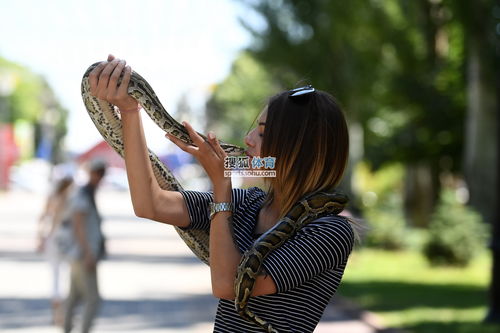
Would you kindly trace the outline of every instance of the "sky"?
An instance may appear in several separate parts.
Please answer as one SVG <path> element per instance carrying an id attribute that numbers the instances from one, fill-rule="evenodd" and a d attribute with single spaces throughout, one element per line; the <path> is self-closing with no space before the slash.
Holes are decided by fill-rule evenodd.
<path id="1" fill-rule="evenodd" d="M 247 18 L 250 13 L 234 0 L 82 0 L 0 0 L 0 56 L 24 66 L 46 78 L 61 103 L 70 113 L 66 149 L 80 153 L 100 141 L 100 136 L 86 113 L 80 94 L 81 77 L 90 64 L 106 59 L 109 53 L 126 60 L 131 67 L 145 78 L 152 86 L 167 110 L 174 111 L 180 97 L 185 95 L 192 110 L 193 120 L 196 129 L 203 125 L 202 117 L 198 117 L 213 85 L 223 80 L 229 73 L 231 64 L 239 52 L 250 44 L 251 36 L 239 23 L 238 18 L 243 15 Z M 165 144 L 163 136 L 151 123 L 147 123 L 148 144 L 154 149 Z"/>

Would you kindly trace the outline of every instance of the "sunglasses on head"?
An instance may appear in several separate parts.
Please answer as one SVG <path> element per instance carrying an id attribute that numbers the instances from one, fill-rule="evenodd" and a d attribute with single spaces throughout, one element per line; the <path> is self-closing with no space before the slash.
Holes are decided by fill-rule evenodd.
<path id="1" fill-rule="evenodd" d="M 312 93 L 316 90 L 315 89 L 312 85 L 308 85 L 306 86 L 305 86 L 293 89 L 289 91 L 289 97 L 294 97 L 301 96 Z"/>

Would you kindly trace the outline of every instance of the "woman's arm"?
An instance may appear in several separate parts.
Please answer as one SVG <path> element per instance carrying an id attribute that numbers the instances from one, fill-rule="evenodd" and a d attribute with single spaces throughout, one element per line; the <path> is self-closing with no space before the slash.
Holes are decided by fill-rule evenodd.
<path id="1" fill-rule="evenodd" d="M 153 173 L 152 167 L 148 155 L 147 147 L 139 112 L 122 112 L 123 135 L 125 148 L 125 160 L 132 201 L 136 215 L 142 217 L 186 228 L 189 224 L 189 215 L 182 195 L 178 192 L 162 190 L 159 186 L 157 181 Z"/>
<path id="2" fill-rule="evenodd" d="M 213 295 L 219 298 L 228 299 L 235 299 L 234 284 L 238 265 L 241 259 L 241 254 L 238 249 L 233 238 L 232 212 L 228 211 L 225 211 L 215 214 L 211 222 L 210 229 L 210 265 L 212 288 Z M 214 202 L 232 202 L 231 189 L 231 178 L 224 177 L 224 159 L 227 155 L 220 146 L 213 133 L 208 133 L 208 141 L 206 141 L 194 131 L 190 124 L 184 123 L 185 126 L 195 146 L 190 146 L 171 136 L 167 136 L 183 150 L 192 154 L 200 163 L 204 168 L 212 182 L 214 191 L 213 196 Z M 270 276 L 260 276 L 256 279 L 256 283 L 252 295 L 255 296 L 276 293 L 276 286 L 273 280 Z"/>
<path id="3" fill-rule="evenodd" d="M 161 190 L 154 176 L 148 152 L 137 101 L 127 94 L 127 90 L 130 79 L 131 69 L 123 60 L 116 59 L 110 55 L 107 62 L 103 62 L 96 67 L 89 76 L 89 80 L 92 94 L 101 100 L 105 100 L 115 105 L 121 110 L 126 167 L 132 202 L 136 215 L 142 217 L 186 228 L 189 224 L 189 217 L 186 205 L 181 194 L 177 192 Z M 118 79 L 123 71 L 122 83 L 118 86 Z"/>
<path id="4" fill-rule="evenodd" d="M 130 78 L 131 70 L 129 66 L 125 66 L 125 62 L 110 56 L 107 62 L 103 62 L 95 68 L 89 77 L 92 94 L 98 98 L 109 102 L 120 108 L 122 115 L 123 133 L 125 149 L 125 159 L 133 206 L 135 213 L 139 216 L 183 227 L 190 225 L 189 216 L 185 202 L 181 194 L 177 192 L 162 190 L 155 179 L 149 159 L 144 133 L 139 114 L 137 101 L 128 95 L 127 89 Z M 233 240 L 230 225 L 226 222 L 229 213 L 219 213 L 212 223 L 215 227 L 211 228 L 210 263 L 214 295 L 221 298 L 234 298 L 233 286 L 237 267 L 241 256 Z M 213 135 L 209 139 L 210 143 L 197 134 L 188 123 L 184 123 L 195 145 L 191 146 L 171 136 L 167 136 L 184 150 L 192 154 L 199 160 L 214 185 L 214 200 L 225 200 L 229 192 L 229 202 L 231 185 L 226 182 L 220 183 L 220 177 L 223 173 L 223 167 L 225 154 Z M 276 289 L 272 278 L 258 277 L 253 296 L 274 293 Z M 123 70 L 124 75 L 120 86 L 117 82 Z"/>
<path id="5" fill-rule="evenodd" d="M 53 204 L 53 194 L 50 194 L 47 199 L 45 204 L 44 209 L 40 216 L 38 220 L 37 237 L 37 246 L 36 244 L 37 251 L 41 252 L 44 248 L 45 239 L 47 238 L 50 233 L 48 229 L 50 230 L 50 225 L 48 228 L 49 220 L 52 216 Z"/>
<path id="6" fill-rule="evenodd" d="M 212 219 L 210 230 L 210 264 L 212 284 L 212 291 L 214 295 L 219 298 L 233 300 L 235 297 L 234 284 L 237 273 L 237 268 L 242 256 L 237 247 L 233 238 L 233 225 L 232 212 L 219 212 Z M 276 293 L 276 286 L 273 280 L 270 276 L 259 275 L 256 280 L 255 286 L 251 296 L 257 296 Z M 231 202 L 231 181 L 229 177 L 227 180 L 223 180 L 214 185 L 214 202 Z"/>
<path id="7" fill-rule="evenodd" d="M 237 247 L 233 238 L 232 212 L 228 211 L 224 211 L 215 214 L 211 222 L 210 231 L 210 265 L 212 288 L 213 295 L 219 298 L 234 299 L 234 291 L 233 289 L 237 266 L 241 259 L 241 255 Z M 214 202 L 232 202 L 231 193 L 231 178 L 226 178 L 214 183 Z"/>

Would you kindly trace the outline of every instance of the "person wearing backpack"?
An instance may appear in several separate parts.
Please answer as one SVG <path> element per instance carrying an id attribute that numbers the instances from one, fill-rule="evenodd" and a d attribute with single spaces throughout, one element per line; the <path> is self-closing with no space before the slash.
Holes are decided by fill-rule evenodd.
<path id="1" fill-rule="evenodd" d="M 82 333 L 89 332 L 101 301 L 98 287 L 97 270 L 99 260 L 104 257 L 104 236 L 101 227 L 101 219 L 95 200 L 95 193 L 106 172 L 106 164 L 100 160 L 95 160 L 90 163 L 88 182 L 76 191 L 69 204 L 69 220 L 73 229 L 74 241 L 74 246 L 70 253 L 70 286 L 65 308 L 64 323 L 64 332 L 69 333 L 73 326 L 74 308 L 81 302 L 83 306 Z"/>

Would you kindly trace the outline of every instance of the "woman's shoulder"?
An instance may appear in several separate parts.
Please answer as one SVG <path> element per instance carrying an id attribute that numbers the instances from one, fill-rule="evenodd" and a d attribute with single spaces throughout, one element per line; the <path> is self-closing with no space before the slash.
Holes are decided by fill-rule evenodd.
<path id="1" fill-rule="evenodd" d="M 256 187 L 244 188 L 233 188 L 233 191 L 235 191 L 247 194 L 248 195 L 254 195 L 258 196 L 260 195 L 264 195 L 267 193 L 262 189 L 261 188 L 254 186 Z"/>
<path id="2" fill-rule="evenodd" d="M 316 233 L 319 231 L 323 234 L 329 235 L 335 238 L 342 238 L 350 242 L 354 240 L 354 230 L 352 224 L 347 217 L 340 215 L 327 215 L 314 220 L 302 228 L 303 233 Z"/>
<path id="3" fill-rule="evenodd" d="M 258 187 L 251 187 L 249 188 L 233 188 L 233 196 L 235 197 L 236 201 L 244 201 L 262 198 L 266 196 L 266 192 L 260 188 Z"/>
<path id="4" fill-rule="evenodd" d="M 258 187 L 252 187 L 250 188 L 233 188 L 233 199 L 237 206 L 247 206 L 260 205 L 266 195 L 265 191 Z"/>

